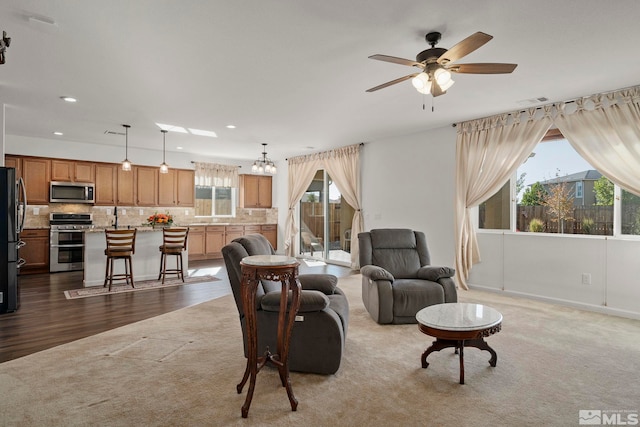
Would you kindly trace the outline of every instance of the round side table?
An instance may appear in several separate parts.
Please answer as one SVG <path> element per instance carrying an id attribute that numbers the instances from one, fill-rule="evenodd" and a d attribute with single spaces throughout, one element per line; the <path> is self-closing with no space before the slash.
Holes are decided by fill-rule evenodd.
<path id="1" fill-rule="evenodd" d="M 297 279 L 299 262 L 293 257 L 277 255 L 257 255 L 243 258 L 241 262 L 242 276 L 241 288 L 246 330 L 248 355 L 246 368 L 242 380 L 236 387 L 239 394 L 249 378 L 250 380 L 248 392 L 242 410 L 242 417 L 247 418 L 255 386 L 256 377 L 261 368 L 268 362 L 277 367 L 282 385 L 286 390 L 291 405 L 292 411 L 296 411 L 298 402 L 293 393 L 289 374 L 288 357 L 290 338 L 294 323 L 300 304 L 300 296 L 301 286 Z M 261 356 L 258 355 L 257 340 L 256 289 L 261 280 L 280 281 L 282 285 L 278 320 L 276 353 L 272 354 L 268 348 Z M 289 310 L 287 311 L 289 290 L 291 294 Z"/>

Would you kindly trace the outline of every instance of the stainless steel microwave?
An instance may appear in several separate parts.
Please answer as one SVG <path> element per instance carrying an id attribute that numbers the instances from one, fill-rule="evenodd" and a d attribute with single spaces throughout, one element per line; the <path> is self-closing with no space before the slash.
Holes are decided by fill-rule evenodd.
<path id="1" fill-rule="evenodd" d="M 95 203 L 95 187 L 93 183 L 65 182 L 55 181 L 51 181 L 50 186 L 50 202 L 67 203 Z"/>

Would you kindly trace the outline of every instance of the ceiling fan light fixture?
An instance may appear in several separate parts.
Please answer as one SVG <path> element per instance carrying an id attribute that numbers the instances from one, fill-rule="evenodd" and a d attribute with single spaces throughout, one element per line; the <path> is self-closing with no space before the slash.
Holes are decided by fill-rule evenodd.
<path id="1" fill-rule="evenodd" d="M 451 73 L 447 70 L 443 68 L 437 68 L 434 73 L 434 77 L 440 86 L 446 85 L 451 79 Z"/>
<path id="2" fill-rule="evenodd" d="M 442 84 L 440 84 L 441 89 L 444 91 L 445 91 L 452 87 L 455 82 L 453 79 L 449 79 L 446 83 Z"/>
<path id="3" fill-rule="evenodd" d="M 426 87 L 430 87 L 431 83 L 427 74 L 428 73 L 422 72 L 412 79 L 412 85 L 419 91 L 425 88 Z"/>

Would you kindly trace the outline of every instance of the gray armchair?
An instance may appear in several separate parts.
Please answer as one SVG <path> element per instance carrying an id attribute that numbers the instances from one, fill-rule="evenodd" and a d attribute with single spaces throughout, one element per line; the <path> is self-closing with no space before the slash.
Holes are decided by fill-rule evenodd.
<path id="1" fill-rule="evenodd" d="M 407 229 L 376 229 L 358 234 L 360 250 L 359 260 L 361 266 L 363 302 L 370 315 L 379 324 L 392 324 L 417 323 L 415 316 L 420 309 L 432 305 L 442 303 L 457 302 L 456 285 L 452 278 L 456 270 L 446 267 L 430 266 L 430 258 L 424 233 Z"/>
<path id="2" fill-rule="evenodd" d="M 337 277 L 327 274 L 308 274 L 297 277 L 302 286 L 300 307 L 291 336 L 289 354 L 289 367 L 291 371 L 325 374 L 333 374 L 339 369 L 343 353 L 348 322 L 349 308 L 348 301 L 342 290 L 337 287 Z M 222 252 L 239 315 L 243 336 L 245 358 L 247 354 L 247 342 L 244 313 L 241 294 L 241 261 L 244 257 L 252 255 L 272 255 L 274 251 L 267 239 L 259 234 L 250 234 L 236 239 L 222 248 Z M 268 346 L 273 352 L 276 348 L 281 282 L 262 281 L 257 290 L 258 349 L 261 351 Z"/>

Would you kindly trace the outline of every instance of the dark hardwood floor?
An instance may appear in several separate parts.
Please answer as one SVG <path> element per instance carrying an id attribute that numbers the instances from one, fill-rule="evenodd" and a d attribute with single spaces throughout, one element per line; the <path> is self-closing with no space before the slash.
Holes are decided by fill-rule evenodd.
<path id="1" fill-rule="evenodd" d="M 167 288 L 88 298 L 69 300 L 64 296 L 64 290 L 82 288 L 82 272 L 70 272 L 49 274 L 23 275 L 19 277 L 20 293 L 20 308 L 15 312 L 0 315 L 0 363 L 14 359 L 102 332 L 226 295 L 231 291 L 223 260 L 210 260 L 206 261 L 189 261 L 189 270 L 191 274 L 212 274 L 222 280 L 211 283 L 199 283 Z M 301 261 L 299 273 L 329 273 L 340 277 L 353 273 L 349 268 L 332 265 L 317 267 L 308 267 Z"/>

